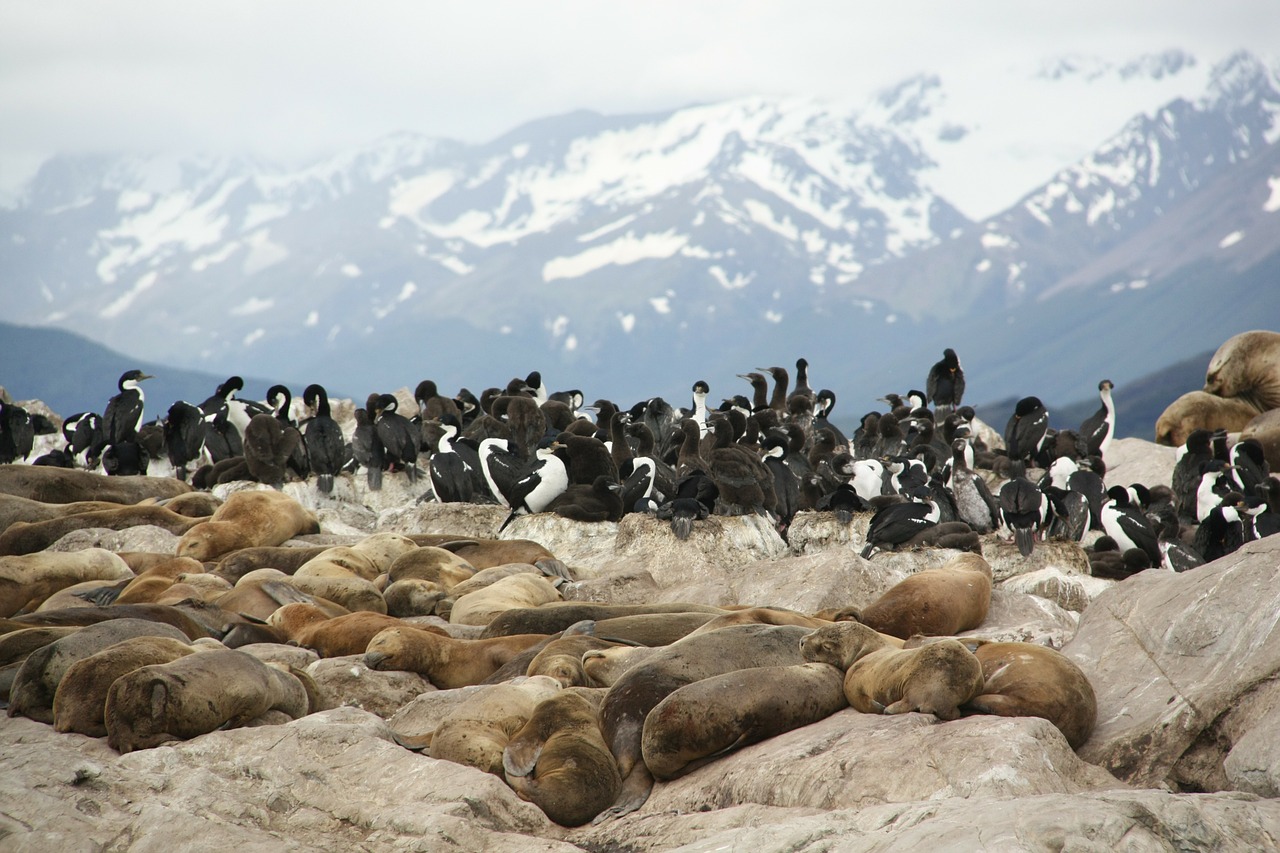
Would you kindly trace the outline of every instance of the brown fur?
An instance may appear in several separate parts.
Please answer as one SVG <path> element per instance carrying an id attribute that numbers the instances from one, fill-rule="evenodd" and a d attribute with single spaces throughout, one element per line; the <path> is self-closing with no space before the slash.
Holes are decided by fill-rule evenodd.
<path id="1" fill-rule="evenodd" d="M 376 563 L 367 554 L 347 546 L 334 546 L 324 551 L 301 566 L 293 574 L 293 578 L 308 577 L 355 577 L 373 582 L 381 572 Z"/>
<path id="2" fill-rule="evenodd" d="M 105 714 L 108 744 L 121 753 L 157 746 L 165 742 L 189 739 L 218 729 L 241 727 L 273 711 L 293 720 L 305 715 L 317 707 L 315 684 L 303 671 L 287 671 L 267 665 L 238 650 L 208 650 L 161 665 L 146 666 L 115 679 L 107 695 Z"/>
<path id="3" fill-rule="evenodd" d="M 1264 456 L 1271 471 L 1280 471 L 1280 409 L 1274 409 L 1256 417 L 1247 424 L 1241 431 L 1240 439 L 1253 439 L 1259 442 L 1263 449 Z"/>
<path id="4" fill-rule="evenodd" d="M 369 642 L 365 656 L 365 664 L 374 670 L 401 670 L 420 673 L 439 689 L 451 689 L 480 683 L 510 659 L 526 648 L 547 639 L 546 635 L 518 635 L 482 640 L 460 640 L 411 627 L 395 627 L 380 632 Z"/>
<path id="5" fill-rule="evenodd" d="M 1061 731 L 1073 749 L 1079 749 L 1088 739 L 1095 725 L 1097 709 L 1095 693 L 1085 674 L 1069 658 L 1050 648 L 1033 643 L 1011 642 L 993 642 L 979 644 L 974 653 L 982 667 L 984 685 L 980 693 L 961 707 L 963 711 L 1004 716 L 1034 716 L 1049 720 Z"/>
<path id="6" fill-rule="evenodd" d="M 795 625 L 815 629 L 829 624 L 830 620 L 813 617 L 794 611 L 763 607 L 755 607 L 731 612 L 712 619 L 693 631 L 692 636 L 732 625 L 755 624 L 782 625 Z"/>
<path id="7" fill-rule="evenodd" d="M 556 633 L 579 621 L 590 620 L 600 622 L 621 617 L 636 616 L 699 613 L 710 618 L 724 614 L 727 609 L 708 605 L 675 602 L 655 604 L 624 604 L 616 605 L 574 601 L 570 602 L 554 602 L 534 608 L 520 608 L 507 611 L 495 617 L 485 628 L 482 637 L 519 633 Z M 625 634 L 612 635 L 643 641 Z M 666 642 L 655 642 L 650 645 L 662 645 Z M 609 636 L 598 630 L 598 636 Z"/>
<path id="8" fill-rule="evenodd" d="M 295 645 L 314 650 L 322 658 L 364 654 L 372 638 L 387 628 L 405 626 L 402 620 L 386 615 L 364 611 L 328 618 L 319 608 L 304 604 L 290 604 L 282 608 L 268 620 L 268 624 L 281 629 Z M 307 608 L 310 621 L 298 626 L 286 611 Z M 430 626 L 406 626 L 443 635 L 444 630 Z"/>
<path id="9" fill-rule="evenodd" d="M 1238 432 L 1260 413 L 1254 405 L 1239 398 L 1224 398 L 1201 391 L 1193 391 L 1182 395 L 1167 407 L 1157 420 L 1155 434 L 1156 443 L 1169 446 L 1181 446 L 1192 431 L 1201 428 L 1212 430 L 1222 429 L 1228 432 Z"/>
<path id="10" fill-rule="evenodd" d="M 101 501 L 119 504 L 135 504 L 148 498 L 168 498 L 193 491 L 191 486 L 172 478 L 137 476 L 107 476 L 80 470 L 43 466 L 11 464 L 0 466 L 0 493 L 15 495 L 46 503 L 70 503 L 80 501 Z"/>
<path id="11" fill-rule="evenodd" d="M 846 707 L 843 670 L 825 663 L 810 663 L 785 666 L 771 666 L 725 673 L 681 687 L 662 700 L 644 719 L 642 741 L 644 763 L 656 778 L 663 780 L 678 777 L 729 751 L 817 722 Z"/>
<path id="12" fill-rule="evenodd" d="M 979 627 L 986 618 L 990 601 L 992 578 L 990 566 L 981 555 L 966 553 L 954 558 L 941 567 L 920 572 L 908 577 L 887 591 L 859 614 L 860 621 L 876 630 L 905 640 L 913 635 L 944 636 Z"/>
<path id="13" fill-rule="evenodd" d="M 445 549 L 431 546 L 423 546 L 402 555 L 395 560 L 387 570 L 391 582 L 408 579 L 420 579 L 437 583 L 447 590 L 472 577 L 478 571 L 468 561 Z"/>
<path id="14" fill-rule="evenodd" d="M 1211 359 L 1207 370 L 1204 391 L 1222 398 L 1238 398 L 1250 404 L 1259 412 L 1280 408 L 1280 332 L 1255 330 L 1237 334 L 1222 344 Z"/>
<path id="15" fill-rule="evenodd" d="M 72 552 L 52 552 L 0 557 L 0 616 L 9 617 L 24 610 L 31 611 L 55 592 L 78 583 L 91 580 L 114 581 L 132 578 L 133 573 L 124 561 L 112 552 L 98 547 Z"/>
<path id="16" fill-rule="evenodd" d="M 448 594 L 446 588 L 435 582 L 416 578 L 406 578 L 393 582 L 384 588 L 382 593 L 389 614 L 398 617 L 427 616 L 435 614 L 438 603 Z"/>
<path id="17" fill-rule="evenodd" d="M 249 572 L 263 568 L 271 568 L 276 569 L 287 575 L 291 575 L 302 565 L 327 549 L 327 546 L 260 546 L 239 549 L 224 556 L 219 560 L 214 571 L 234 583 Z"/>
<path id="18" fill-rule="evenodd" d="M 543 546 L 530 540 L 518 539 L 507 540 L 489 539 L 472 539 L 434 534 L 415 534 L 410 536 L 418 545 L 440 547 L 453 552 L 479 570 L 511 563 L 535 564 L 541 560 L 555 560 L 554 555 Z"/>
<path id="19" fill-rule="evenodd" d="M 71 665 L 58 685 L 53 699 L 53 724 L 56 731 L 78 733 L 92 737 L 105 737 L 107 733 L 104 718 L 107 693 L 116 679 L 143 666 L 170 662 L 196 651 L 189 643 L 169 637 L 142 636 L 128 639 L 111 645 Z"/>
<path id="20" fill-rule="evenodd" d="M 127 506 L 114 509 L 80 513 L 33 523 L 15 522 L 0 535 L 0 555 L 14 555 L 27 554 L 43 550 L 69 532 L 89 528 L 104 528 L 118 531 L 141 525 L 157 526 L 173 534 L 184 534 L 201 521 L 172 512 L 162 506 Z"/>
<path id="21" fill-rule="evenodd" d="M 507 610 L 539 606 L 562 598 L 556 586 L 539 574 L 517 572 L 501 579 L 486 587 L 457 597 L 450 612 L 449 622 L 456 624 L 479 626 L 487 625 L 497 615 Z"/>
<path id="22" fill-rule="evenodd" d="M 529 676 L 542 675 L 552 677 L 564 687 L 587 686 L 588 680 L 583 667 L 582 659 L 585 652 L 617 647 L 619 644 L 594 636 L 576 634 L 555 639 L 545 645 L 529 663 L 525 673 Z"/>
<path id="23" fill-rule="evenodd" d="M 616 762 L 601 734 L 599 723 L 599 699 L 574 690 L 563 691 L 540 702 L 525 725 L 512 735 L 504 750 L 503 763 L 506 781 L 521 798 L 534 803 L 552 820 L 561 825 L 571 827 L 583 825 L 612 804 L 622 783 Z"/>
<path id="24" fill-rule="evenodd" d="M 316 516 L 286 494 L 272 490 L 234 492 L 208 521 L 201 522 L 187 530 L 178 543 L 177 555 L 191 557 L 202 562 L 216 559 L 234 550 L 247 547 L 280 545 L 296 535 L 320 532 Z"/>
<path id="25" fill-rule="evenodd" d="M 616 646 L 616 647 L 585 652 L 582 657 L 583 670 L 589 686 L 609 688 L 630 668 L 644 661 L 660 649 L 650 647 Z"/>
<path id="26" fill-rule="evenodd" d="M 429 753 L 432 758 L 463 764 L 503 777 L 503 753 L 512 735 L 525 725 L 540 701 L 554 694 L 559 688 L 551 679 L 535 678 L 522 681 L 493 685 L 466 699 L 441 721 L 432 738 Z"/>

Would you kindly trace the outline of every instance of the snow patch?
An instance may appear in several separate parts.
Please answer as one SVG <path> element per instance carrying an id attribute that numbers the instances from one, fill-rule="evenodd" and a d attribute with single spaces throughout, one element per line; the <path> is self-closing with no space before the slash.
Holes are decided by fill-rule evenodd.
<path id="1" fill-rule="evenodd" d="M 117 210 L 120 212 L 128 212 L 148 207 L 152 203 L 153 197 L 151 193 L 137 190 L 123 190 L 119 195 L 117 201 Z"/>
<path id="2" fill-rule="evenodd" d="M 1275 212 L 1280 209 L 1280 176 L 1268 178 L 1268 183 L 1270 194 L 1269 199 L 1263 204 L 1263 211 L 1268 213 Z"/>
<path id="3" fill-rule="evenodd" d="M 671 311 L 670 301 L 668 297 L 653 297 L 649 299 L 649 303 L 658 314 L 669 314 Z"/>
<path id="4" fill-rule="evenodd" d="M 243 346 L 247 347 L 252 345 L 265 336 L 266 332 L 265 328 L 258 328 L 245 336 L 242 342 Z"/>
<path id="5" fill-rule="evenodd" d="M 193 272 L 201 272 L 216 264 L 221 263 L 228 259 L 240 246 L 239 241 L 231 241 L 214 252 L 200 256 L 193 260 L 190 267 Z"/>
<path id="6" fill-rule="evenodd" d="M 154 286 L 158 279 L 158 272 L 152 270 L 141 276 L 129 290 L 116 299 L 99 313 L 103 319 L 112 319 L 119 316 L 128 309 L 139 295 Z"/>
<path id="7" fill-rule="evenodd" d="M 1223 249 L 1229 248 L 1242 240 L 1244 236 L 1244 231 L 1234 231 L 1221 239 L 1218 244 L 1218 248 Z"/>
<path id="8" fill-rule="evenodd" d="M 578 242 L 591 242 L 601 236 L 624 227 L 637 219 L 637 214 L 629 214 L 614 222 L 607 224 L 588 233 L 581 235 L 576 238 Z"/>
<path id="9" fill-rule="evenodd" d="M 340 271 L 343 275 L 349 278 L 357 278 L 362 274 L 360 268 L 355 263 L 346 263 L 341 266 Z"/>
<path id="10" fill-rule="evenodd" d="M 744 288 L 753 280 L 755 276 L 754 272 L 745 275 L 741 272 L 735 273 L 731 279 L 722 267 L 716 265 L 710 267 L 708 271 L 721 287 L 726 290 L 735 290 Z"/>
<path id="11" fill-rule="evenodd" d="M 632 332 L 635 326 L 636 320 L 636 315 L 633 313 L 629 313 L 625 314 L 617 314 L 623 332 L 628 334 Z"/>
<path id="12" fill-rule="evenodd" d="M 417 290 L 417 286 L 412 281 L 404 283 L 397 297 L 397 302 L 404 302 L 411 298 Z"/>
<path id="13" fill-rule="evenodd" d="M 246 275 L 253 275 L 278 263 L 288 258 L 290 253 L 287 248 L 280 244 L 271 241 L 268 229 L 263 228 L 249 235 L 246 239 L 249 249 L 242 266 L 242 272 Z"/>
<path id="14" fill-rule="evenodd" d="M 274 299 L 262 299 L 255 297 L 250 297 L 249 299 L 237 306 L 229 310 L 229 315 L 234 316 L 247 316 L 259 313 L 268 310 L 274 306 Z"/>
<path id="15" fill-rule="evenodd" d="M 319 322 L 319 311 L 311 310 L 304 321 L 304 326 L 309 328 L 317 326 Z"/>
<path id="16" fill-rule="evenodd" d="M 578 345 L 578 340 L 575 335 L 571 334 L 566 338 L 564 345 L 564 350 L 568 352 L 576 350 Z"/>
<path id="17" fill-rule="evenodd" d="M 546 282 L 564 278 L 576 278 L 610 265 L 626 265 L 645 260 L 670 258 L 687 245 L 689 237 L 668 231 L 660 234 L 648 234 L 637 239 L 631 232 L 609 243 L 588 249 L 578 255 L 554 258 L 543 265 L 542 278 Z"/>

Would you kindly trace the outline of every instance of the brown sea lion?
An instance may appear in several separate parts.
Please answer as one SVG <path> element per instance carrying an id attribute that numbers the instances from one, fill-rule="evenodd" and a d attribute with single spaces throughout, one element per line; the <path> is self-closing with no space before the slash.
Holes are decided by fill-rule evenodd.
<path id="1" fill-rule="evenodd" d="M 1188 435 L 1196 429 L 1223 430 L 1230 432 L 1240 432 L 1260 412 L 1253 404 L 1240 398 L 1224 398 L 1202 391 L 1193 391 L 1182 395 L 1169 405 L 1157 419 L 1154 438 L 1157 444 L 1177 447 L 1185 444 Z"/>
<path id="2" fill-rule="evenodd" d="M 846 707 L 843 670 L 826 663 L 808 663 L 788 666 L 770 666 L 730 672 L 684 685 L 659 702 L 643 720 L 642 753 L 645 765 L 657 780 L 676 778 L 724 754 L 823 719 Z"/>
<path id="3" fill-rule="evenodd" d="M 801 643 L 802 654 L 807 661 L 830 664 L 845 670 L 844 691 L 850 706 L 863 713 L 899 714 L 914 711 L 934 714 L 941 720 L 954 720 L 960 716 L 959 706 L 980 692 L 983 684 L 982 668 L 976 657 L 960 642 L 949 639 L 939 640 L 917 648 L 903 649 L 864 624 L 856 622 L 838 622 L 810 633 Z"/>
<path id="4" fill-rule="evenodd" d="M 391 582 L 409 579 L 417 579 L 435 582 L 447 590 L 472 577 L 478 571 L 469 562 L 448 550 L 430 546 L 423 546 L 397 557 L 388 569 L 388 574 Z"/>
<path id="5" fill-rule="evenodd" d="M 58 610 L 44 610 L 15 617 L 9 621 L 25 627 L 52 626 L 77 626 L 82 627 L 119 619 L 139 619 L 166 624 L 176 628 L 191 640 L 212 636 L 204 623 L 194 617 L 190 608 L 149 603 L 102 606 L 77 607 Z"/>
<path id="6" fill-rule="evenodd" d="M 877 631 L 903 639 L 919 634 L 930 636 L 951 635 L 980 626 L 986 617 L 990 602 L 992 575 L 990 565 L 981 555 L 964 552 L 938 568 L 926 570 L 913 574 L 889 589 L 878 599 L 859 613 L 859 620 Z"/>
<path id="7" fill-rule="evenodd" d="M 1243 427 L 1240 434 L 1240 440 L 1252 439 L 1258 441 L 1263 450 L 1264 457 L 1271 471 L 1280 471 L 1280 407 L 1259 415 Z"/>
<path id="8" fill-rule="evenodd" d="M 628 669 L 648 659 L 662 647 L 630 646 L 618 646 L 613 648 L 589 651 L 584 653 L 582 658 L 583 670 L 589 686 L 599 688 L 610 688 Z"/>
<path id="9" fill-rule="evenodd" d="M 388 615 L 363 611 L 332 617 L 325 615 L 323 610 L 311 604 L 289 604 L 276 611 L 268 620 L 268 624 L 281 630 L 293 644 L 315 651 L 322 658 L 364 654 L 372 638 L 386 628 L 406 626 L 402 620 Z M 407 627 L 446 635 L 443 629 L 427 626 L 411 626 Z"/>
<path id="10" fill-rule="evenodd" d="M 1212 357 L 1208 366 L 1203 391 L 1224 398 L 1238 398 L 1250 404 L 1259 412 L 1280 408 L 1280 332 L 1255 330 L 1237 334 L 1222 344 Z"/>
<path id="11" fill-rule="evenodd" d="M 173 534 L 183 534 L 202 521 L 175 513 L 162 506 L 137 505 L 75 514 L 34 523 L 16 522 L 0 534 L 0 555 L 28 554 L 46 549 L 67 533 L 88 528 L 104 528 L 117 531 L 143 525 L 157 526 Z"/>
<path id="12" fill-rule="evenodd" d="M 546 603 L 562 600 L 562 596 L 556 586 L 539 574 L 519 572 L 503 578 L 483 588 L 457 597 L 450 612 L 449 621 L 454 624 L 480 626 L 487 625 L 498 614 L 510 609 L 536 607 Z M 454 591 L 464 586 L 460 584 Z"/>
<path id="13" fill-rule="evenodd" d="M 382 572 L 370 556 L 350 546 L 335 546 L 327 549 L 296 569 L 291 577 L 356 577 L 373 582 Z"/>
<path id="14" fill-rule="evenodd" d="M 121 753 L 158 746 L 169 741 L 189 739 L 218 729 L 243 726 L 274 712 L 279 719 L 296 719 L 314 710 L 318 693 L 310 677 L 300 670 L 287 671 L 267 665 L 240 650 L 207 650 L 164 664 L 141 667 L 116 679 L 108 693 L 104 712 L 108 744 Z"/>
<path id="15" fill-rule="evenodd" d="M 1083 671 L 1070 659 L 1053 649 L 1034 643 L 1012 642 L 980 642 L 973 651 L 982 668 L 984 685 L 981 691 L 961 707 L 961 711 L 1004 716 L 1033 716 L 1047 719 L 1061 731 L 1073 749 L 1079 749 L 1092 733 L 1096 721 L 1097 705 L 1094 691 Z"/>
<path id="16" fill-rule="evenodd" d="M 449 689 L 481 683 L 506 662 L 526 648 L 546 640 L 548 636 L 539 634 L 516 635 L 482 640 L 461 640 L 409 627 L 396 627 L 379 632 L 368 644 L 364 660 L 371 670 L 405 670 L 423 675 L 439 689 Z"/>
<path id="17" fill-rule="evenodd" d="M 525 674 L 529 676 L 541 675 L 553 678 L 563 687 L 588 686 L 588 680 L 583 667 L 582 657 L 586 652 L 618 647 L 618 643 L 594 636 L 578 634 L 559 637 L 547 643 L 528 664 Z"/>
<path id="18" fill-rule="evenodd" d="M 197 651 L 188 642 L 170 637 L 142 636 L 120 641 L 76 662 L 69 667 L 57 687 L 53 701 L 53 724 L 56 731 L 80 733 L 92 737 L 105 737 L 107 733 L 104 720 L 106 697 L 112 683 L 121 676 L 143 666 L 170 662 Z"/>
<path id="19" fill-rule="evenodd" d="M 447 596 L 448 590 L 437 582 L 416 578 L 405 578 L 390 583 L 382 591 L 388 614 L 399 617 L 426 616 L 433 615 L 439 602 Z"/>
<path id="20" fill-rule="evenodd" d="M 598 623 L 618 617 L 655 614 L 686 613 L 706 614 L 710 618 L 728 612 L 723 608 L 707 605 L 679 602 L 652 604 L 617 605 L 574 601 L 570 602 L 554 602 L 534 608 L 521 608 L 510 610 L 496 616 L 485 628 L 481 636 L 488 637 L 519 633 L 556 633 L 579 621 L 592 620 Z"/>
<path id="21" fill-rule="evenodd" d="M 796 611 L 764 607 L 753 607 L 740 610 L 736 610 L 711 619 L 693 631 L 692 634 L 699 634 L 733 625 L 756 624 L 781 625 L 796 625 L 813 629 L 829 624 L 830 620 L 805 615 Z"/>
<path id="22" fill-rule="evenodd" d="M 202 562 L 214 560 L 232 551 L 246 547 L 280 545 L 296 535 L 320 532 L 316 516 L 287 494 L 269 489 L 234 492 L 208 521 L 199 522 L 184 533 L 177 546 L 177 555 L 191 557 Z"/>
<path id="23" fill-rule="evenodd" d="M 642 761 L 642 730 L 645 717 L 661 700 L 686 684 L 736 670 L 764 666 L 783 666 L 805 663 L 800 654 L 800 640 L 810 632 L 800 626 L 778 626 L 753 624 L 727 627 L 710 633 L 687 637 L 669 646 L 656 650 L 641 662 L 627 669 L 609 689 L 601 706 L 601 729 L 617 761 L 623 784 L 614 806 L 602 814 L 600 818 L 622 816 L 638 809 L 647 800 L 654 780 Z"/>
<path id="24" fill-rule="evenodd" d="M 122 640 L 140 636 L 162 636 L 185 642 L 188 638 L 172 626 L 140 619 L 117 619 L 88 626 L 31 652 L 16 673 L 10 695 L 9 716 L 24 716 L 45 723 L 53 723 L 53 702 L 58 685 L 69 668 L 75 663 Z"/>
<path id="25" fill-rule="evenodd" d="M 218 562 L 214 572 L 234 583 L 243 576 L 256 569 L 267 568 L 276 569 L 287 575 L 291 575 L 302 565 L 327 549 L 328 546 L 282 546 L 260 546 L 239 549 L 223 556 Z"/>
<path id="26" fill-rule="evenodd" d="M 602 697 L 590 691 L 566 689 L 540 702 L 524 726 L 512 735 L 503 753 L 503 768 L 506 781 L 521 798 L 534 803 L 552 820 L 563 826 L 573 827 L 585 824 L 612 804 L 621 785 L 621 778 L 614 758 L 600 731 L 599 706 Z"/>
<path id="27" fill-rule="evenodd" d="M 491 686 L 466 699 L 446 717 L 432 735 L 429 755 L 434 758 L 467 765 L 503 777 L 503 753 L 511 736 L 521 729 L 532 715 L 539 702 L 555 694 L 560 687 L 553 679 L 536 677 Z"/>
<path id="28" fill-rule="evenodd" d="M 91 548 L 73 552 L 50 552 L 0 557 L 0 616 L 7 617 L 25 610 L 34 610 L 46 599 L 57 591 L 85 581 L 115 581 L 132 578 L 134 574 L 125 561 L 112 552 L 99 548 Z"/>
<path id="29" fill-rule="evenodd" d="M 418 545 L 439 547 L 457 554 L 478 570 L 513 563 L 523 563 L 536 565 L 541 561 L 555 561 L 555 556 L 547 549 L 534 541 L 523 539 L 508 540 L 467 538 L 435 534 L 409 534 Z"/>
<path id="30" fill-rule="evenodd" d="M 193 491 L 191 486 L 173 478 L 140 476 L 108 476 L 76 469 L 16 464 L 0 465 L 0 493 L 11 494 L 46 503 L 70 503 L 80 501 L 101 501 L 119 504 L 135 504 L 148 498 L 169 498 Z"/>

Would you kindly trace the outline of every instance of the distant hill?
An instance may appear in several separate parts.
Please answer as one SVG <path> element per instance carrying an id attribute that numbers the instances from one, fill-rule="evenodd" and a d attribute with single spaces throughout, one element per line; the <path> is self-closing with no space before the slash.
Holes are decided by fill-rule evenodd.
<path id="1" fill-rule="evenodd" d="M 163 415 L 172 402 L 184 399 L 198 404 L 210 395 L 227 376 L 176 368 L 127 356 L 73 333 L 57 329 L 29 327 L 0 322 L 0 383 L 14 400 L 40 399 L 61 417 L 88 410 L 101 412 L 110 397 L 116 393 L 118 378 L 127 370 L 135 368 L 155 376 L 141 385 L 147 396 L 147 420 Z M 298 394 L 303 385 L 279 379 L 271 380 L 245 376 L 245 390 L 239 395 L 249 399 L 263 399 L 270 385 L 283 382 Z"/>

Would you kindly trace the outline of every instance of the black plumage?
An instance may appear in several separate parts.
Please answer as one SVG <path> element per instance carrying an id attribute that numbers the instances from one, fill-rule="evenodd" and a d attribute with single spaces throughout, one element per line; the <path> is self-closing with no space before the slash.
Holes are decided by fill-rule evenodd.
<path id="1" fill-rule="evenodd" d="M 931 367 L 926 379 L 926 393 L 928 399 L 941 416 L 945 416 L 961 404 L 965 389 L 965 378 L 958 357 L 953 349 L 945 348 L 943 354 L 943 358 Z"/>
<path id="2" fill-rule="evenodd" d="M 1132 549 L 1138 549 L 1146 554 L 1152 565 L 1160 563 L 1161 557 L 1158 544 L 1157 531 L 1139 508 L 1134 506 L 1128 490 L 1120 486 L 1115 486 L 1107 491 L 1109 499 L 1104 505 L 1101 515 L 1102 528 L 1119 546 L 1122 552 Z"/>
<path id="3" fill-rule="evenodd" d="M 1045 440 L 1049 421 L 1049 413 L 1036 396 L 1021 398 L 1006 425 L 1004 436 L 1007 452 L 1010 459 L 1027 461 L 1039 452 Z"/>
<path id="4" fill-rule="evenodd" d="M 1087 455 L 1105 456 L 1105 452 L 1115 434 L 1115 408 L 1111 395 L 1114 385 L 1108 378 L 1100 381 L 1098 387 L 1101 404 L 1099 409 L 1082 422 L 1079 433 L 1087 448 Z"/>
<path id="5" fill-rule="evenodd" d="M 311 384 L 303 390 L 303 403 L 312 414 L 302 423 L 303 435 L 312 471 L 317 476 L 317 487 L 322 494 L 331 494 L 337 474 L 345 467 L 349 460 L 349 452 L 341 429 L 333 418 L 326 389 L 318 384 Z"/>
<path id="6" fill-rule="evenodd" d="M 616 521 L 620 520 L 623 514 L 623 504 L 621 496 L 622 486 L 607 474 L 602 474 L 597 476 L 591 484 L 571 484 L 547 505 L 547 510 L 568 519 L 587 522 Z"/>
<path id="7" fill-rule="evenodd" d="M 695 521 L 706 519 L 713 512 L 718 496 L 718 490 L 713 480 L 701 470 L 693 470 L 676 483 L 674 497 L 669 501 L 659 506 L 655 513 L 656 517 L 669 521 L 672 532 L 680 540 L 687 540 L 691 533 Z"/>
<path id="8" fill-rule="evenodd" d="M 964 521 L 975 531 L 981 534 L 993 531 L 1000 518 L 999 507 L 984 478 L 971 469 L 967 461 L 968 443 L 963 437 L 953 440 L 950 474 L 948 486 L 953 498 L 958 519 Z"/>
<path id="9" fill-rule="evenodd" d="M 272 414 L 260 413 L 253 416 L 245 430 L 244 439 L 244 460 L 252 479 L 279 489 L 289 477 L 288 464 L 289 457 L 301 442 L 301 436 L 296 429 L 289 428 Z"/>
<path id="10" fill-rule="evenodd" d="M 1047 528 L 1051 515 L 1049 499 L 1035 484 L 1025 477 L 1025 469 L 1021 463 L 1015 462 L 1011 467 L 1009 480 L 1001 486 L 999 493 L 1000 512 L 1003 523 L 1011 530 L 1020 553 L 1025 557 L 1033 553 L 1036 536 Z"/>
<path id="11" fill-rule="evenodd" d="M 133 369 L 122 374 L 118 381 L 118 393 L 110 398 L 103 414 L 104 437 L 107 444 L 116 444 L 134 439 L 142 424 L 144 413 L 145 395 L 138 383 L 153 377 L 139 370 Z"/>
<path id="12" fill-rule="evenodd" d="M 876 511 L 869 522 L 866 544 L 860 555 L 866 560 L 877 549 L 893 548 L 910 540 L 923 531 L 936 525 L 940 517 L 940 511 L 927 488 L 923 487 L 912 497 L 917 500 L 887 505 Z"/>
<path id="13" fill-rule="evenodd" d="M 178 479 L 186 481 L 188 474 L 187 465 L 198 459 L 204 447 L 205 435 L 204 413 L 197 406 L 185 401 L 177 401 L 170 406 L 164 422 L 164 433 L 167 456 L 174 468 Z"/>
<path id="14" fill-rule="evenodd" d="M 34 448 L 35 432 L 30 415 L 26 409 L 12 403 L 0 401 L 0 464 L 9 464 L 20 460 L 25 461 Z"/>
<path id="15" fill-rule="evenodd" d="M 385 450 L 375 426 L 380 394 L 373 393 L 368 396 L 364 408 L 357 408 L 355 412 L 356 425 L 351 443 L 353 463 L 366 467 L 366 481 L 369 489 L 376 491 L 381 489 L 385 460 Z"/>
<path id="16" fill-rule="evenodd" d="M 375 431 L 385 450 L 385 463 L 388 468 L 404 471 L 410 484 L 416 483 L 418 471 L 417 460 L 420 433 L 416 431 L 408 419 L 397 412 L 398 400 L 393 394 L 381 394 L 376 405 L 374 423 Z"/>

